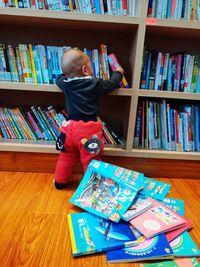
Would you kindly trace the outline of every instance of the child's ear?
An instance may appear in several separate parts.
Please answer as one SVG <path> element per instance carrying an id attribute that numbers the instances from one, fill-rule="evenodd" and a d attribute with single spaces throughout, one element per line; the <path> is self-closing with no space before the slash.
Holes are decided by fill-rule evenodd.
<path id="1" fill-rule="evenodd" d="M 82 68 L 82 73 L 85 75 L 87 75 L 87 69 L 86 65 L 83 65 Z"/>

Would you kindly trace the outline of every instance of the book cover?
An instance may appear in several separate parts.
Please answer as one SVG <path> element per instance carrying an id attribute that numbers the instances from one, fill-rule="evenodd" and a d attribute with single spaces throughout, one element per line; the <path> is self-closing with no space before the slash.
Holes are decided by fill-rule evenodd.
<path id="1" fill-rule="evenodd" d="M 158 201 L 152 198 L 151 200 L 153 203 L 153 207 L 143 213 L 135 218 L 129 221 L 132 225 L 140 231 L 146 238 L 150 238 L 160 233 L 167 232 L 180 227 L 184 226 L 186 222 L 184 218 L 177 213 L 171 209 L 170 209 Z"/>
<path id="2" fill-rule="evenodd" d="M 139 261 L 150 260 L 163 259 L 173 258 L 173 252 L 168 242 L 163 234 L 160 234 L 150 239 L 146 239 L 137 245 L 133 247 L 129 247 L 120 249 L 113 250 L 106 252 L 106 255 L 108 263 L 132 262 Z"/>
<path id="3" fill-rule="evenodd" d="M 179 236 L 171 242 L 170 241 L 170 245 L 174 253 L 174 256 L 177 257 L 199 257 L 200 255 L 200 251 L 199 249 L 193 240 L 190 235 L 186 230 L 184 233 Z"/>
<path id="4" fill-rule="evenodd" d="M 184 259 L 176 259 L 168 261 L 169 260 L 156 263 L 141 264 L 140 267 L 200 267 L 200 265 L 197 259 L 195 258 L 186 258 Z"/>
<path id="5" fill-rule="evenodd" d="M 169 191 L 171 187 L 171 185 L 151 178 L 144 177 L 144 182 L 143 187 L 140 193 L 147 196 L 152 197 L 157 199 L 162 200 L 165 198 Z"/>
<path id="6" fill-rule="evenodd" d="M 128 221 L 136 217 L 152 207 L 153 205 L 153 204 L 150 199 L 144 196 L 140 195 L 138 195 L 129 208 L 124 214 L 121 218 L 127 221 Z"/>
<path id="7" fill-rule="evenodd" d="M 178 213 L 182 216 L 184 216 L 184 200 L 172 198 L 166 197 L 168 198 L 164 198 L 162 201 L 164 204 L 165 205 L 170 208 L 177 212 Z"/>
<path id="8" fill-rule="evenodd" d="M 134 246 L 138 244 L 137 239 L 132 230 L 130 224 L 122 221 L 118 223 L 113 222 L 87 212 L 82 212 L 78 213 L 74 213 L 67 216 L 70 235 L 72 247 L 73 256 L 78 256 L 86 254 L 90 254 L 108 250 L 112 249 L 121 248 L 127 246 Z"/>
<path id="9" fill-rule="evenodd" d="M 137 194 L 140 188 L 143 183 L 144 174 L 137 172 L 100 161 L 92 160 L 87 169 L 77 189 L 74 194 L 70 200 L 70 202 L 84 209 L 101 217 L 114 221 L 118 222 L 122 216 L 127 210 L 133 201 Z"/>

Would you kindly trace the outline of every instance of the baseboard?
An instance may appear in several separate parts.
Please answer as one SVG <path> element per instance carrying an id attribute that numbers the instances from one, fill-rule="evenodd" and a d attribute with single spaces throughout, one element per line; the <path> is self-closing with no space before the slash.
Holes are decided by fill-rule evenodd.
<path id="1" fill-rule="evenodd" d="M 161 177 L 172 178 L 187 178 L 200 179 L 200 166 L 199 161 L 183 160 L 158 159 L 125 157 L 103 156 L 102 160 L 116 165 L 142 172 L 148 177 L 163 178 Z M 0 171 L 5 171 L 36 172 L 54 172 L 57 159 L 58 155 L 56 154 L 33 153 L 15 152 L 0 152 Z M 82 167 L 79 161 L 75 170 L 75 173 L 83 173 Z"/>

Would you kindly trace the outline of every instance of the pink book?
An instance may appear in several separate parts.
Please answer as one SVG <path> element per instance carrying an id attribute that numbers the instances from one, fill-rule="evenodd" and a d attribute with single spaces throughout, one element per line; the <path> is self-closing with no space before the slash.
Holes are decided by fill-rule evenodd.
<path id="1" fill-rule="evenodd" d="M 181 227 L 185 225 L 186 224 L 186 220 L 180 215 L 171 209 L 167 207 L 163 204 L 159 202 L 154 199 L 150 199 L 153 203 L 153 207 L 148 210 L 137 217 L 129 221 L 131 225 L 132 225 L 138 229 L 146 238 L 150 238 L 160 233 L 167 232 Z"/>
<path id="2" fill-rule="evenodd" d="M 108 55 L 108 59 L 110 66 L 112 70 L 113 71 L 117 70 L 116 69 L 119 65 L 118 59 L 117 58 L 115 54 L 112 53 Z M 121 82 L 120 81 L 120 86 L 122 87 L 129 88 L 128 82 L 127 81 L 124 75 Z"/>
<path id="3" fill-rule="evenodd" d="M 167 237 L 168 242 L 170 242 L 180 235 L 185 231 L 191 228 L 192 224 L 192 222 L 186 218 L 183 219 L 187 222 L 186 223 L 184 226 L 174 230 L 170 231 L 166 233 L 165 232 L 166 239 Z"/>

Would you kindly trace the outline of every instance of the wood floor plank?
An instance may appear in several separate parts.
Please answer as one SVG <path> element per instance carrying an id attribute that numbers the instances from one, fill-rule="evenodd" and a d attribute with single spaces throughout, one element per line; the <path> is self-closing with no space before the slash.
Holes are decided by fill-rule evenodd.
<path id="1" fill-rule="evenodd" d="M 72 257 L 70 240 L 66 216 L 69 213 L 81 211 L 79 208 L 72 205 L 69 201 L 81 178 L 81 175 L 74 176 L 71 185 L 66 190 L 60 191 L 56 190 L 53 185 L 54 174 L 49 173 L 11 172 L 0 172 L 0 266 L 3 267 L 39 267 L 109 267 L 138 267 L 140 263 L 118 264 L 107 264 L 105 254 L 89 255 L 77 258 Z M 168 182 L 172 185 L 169 197 L 184 199 L 185 203 L 185 216 L 193 222 L 193 227 L 189 232 L 200 249 L 200 228 L 199 224 L 200 212 L 200 180 L 196 179 L 171 179 L 163 178 L 158 180 Z"/>

